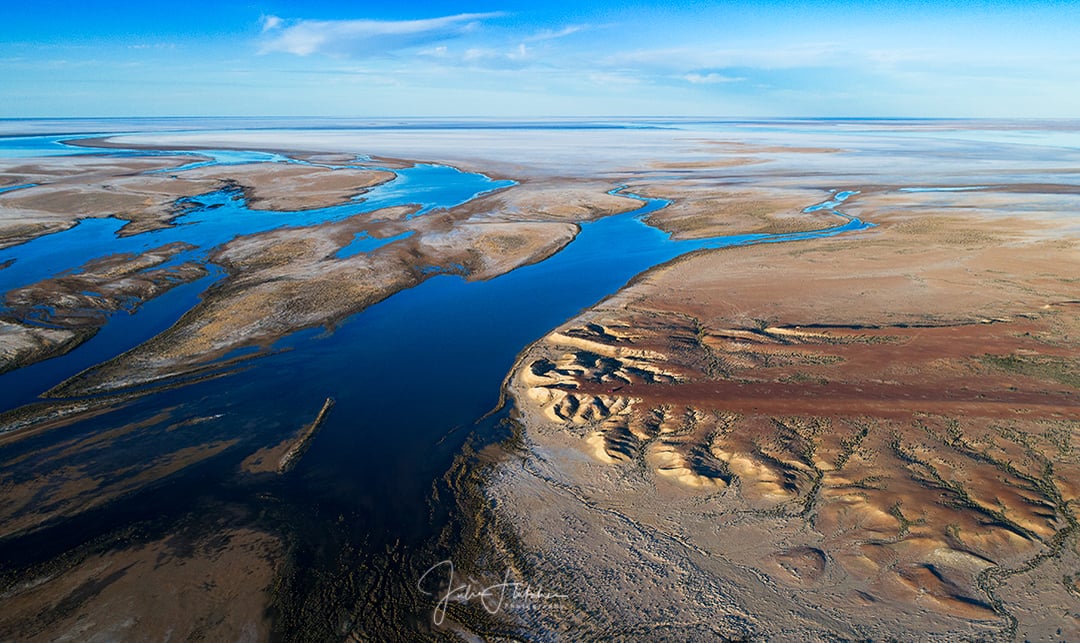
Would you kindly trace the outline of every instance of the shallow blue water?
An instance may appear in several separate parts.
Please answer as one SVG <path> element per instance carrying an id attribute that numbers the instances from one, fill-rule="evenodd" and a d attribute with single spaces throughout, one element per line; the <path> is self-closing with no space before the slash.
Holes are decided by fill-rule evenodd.
<path id="1" fill-rule="evenodd" d="M 477 196 L 514 185 L 513 181 L 492 179 L 484 175 L 464 172 L 452 167 L 428 164 L 419 164 L 406 170 L 394 170 L 398 176 L 395 180 L 375 186 L 363 195 L 366 211 L 407 204 L 420 206 L 417 212 L 408 217 L 420 216 L 436 209 L 448 209 L 464 204 Z"/>
<path id="2" fill-rule="evenodd" d="M 159 152 L 158 155 L 169 155 L 202 156 L 209 157 L 210 160 L 204 160 L 196 161 L 173 168 L 166 168 L 148 171 L 148 174 L 163 173 L 172 174 L 194 169 L 218 165 L 234 165 L 256 163 L 292 163 L 296 161 L 277 153 L 247 150 L 201 150 L 197 152 Z"/>
<path id="3" fill-rule="evenodd" d="M 80 155 L 101 153 L 103 151 L 89 148 L 83 148 L 64 145 L 61 141 L 96 137 L 100 135 L 59 135 L 37 136 L 6 136 L 0 137 L 0 158 L 25 158 Z"/>
<path id="4" fill-rule="evenodd" d="M 407 231 L 397 235 L 383 239 L 371 237 L 365 230 L 355 235 L 352 241 L 338 250 L 335 256 L 340 259 L 348 258 L 357 254 L 372 252 L 393 242 L 407 238 L 413 235 L 415 231 Z"/>
<path id="5" fill-rule="evenodd" d="M 911 192 L 915 193 L 924 192 L 952 192 L 975 191 L 987 189 L 987 186 L 952 186 L 950 187 L 907 187 L 899 188 L 899 192 Z"/>
<path id="6" fill-rule="evenodd" d="M 172 227 L 125 237 L 117 235 L 126 222 L 109 218 L 87 218 L 68 230 L 36 238 L 26 243 L 0 250 L 0 265 L 11 262 L 6 268 L 0 269 L 0 294 L 62 273 L 76 270 L 90 260 L 118 253 L 139 253 L 174 242 L 193 244 L 203 254 L 237 237 L 282 228 L 311 226 L 340 220 L 359 214 L 391 206 L 414 205 L 418 207 L 415 217 L 439 208 L 451 208 L 466 202 L 478 195 L 513 185 L 512 181 L 497 181 L 480 174 L 463 172 L 444 166 L 418 165 L 411 168 L 396 171 L 398 177 L 368 191 L 359 199 L 331 207 L 289 212 L 251 209 L 240 189 L 225 189 L 196 197 L 178 199 L 177 204 L 188 211 L 176 218 Z M 186 260 L 198 255 L 190 253 L 174 261 Z"/>
<path id="7" fill-rule="evenodd" d="M 803 209 L 803 213 L 811 213 L 824 210 L 834 210 L 850 197 L 858 193 L 857 191 L 841 191 L 834 194 L 832 199 L 827 200 L 821 203 L 810 206 Z"/>
<path id="8" fill-rule="evenodd" d="M 215 266 L 211 265 L 207 276 L 189 283 L 177 286 L 160 296 L 144 303 L 132 311 L 121 311 L 111 315 L 107 324 L 93 337 L 63 356 L 39 362 L 17 370 L 0 375 L 0 389 L 3 393 L 3 410 L 31 403 L 42 393 L 52 386 L 100 363 L 104 360 L 132 349 L 167 329 L 199 302 L 202 293 L 225 274 Z"/>

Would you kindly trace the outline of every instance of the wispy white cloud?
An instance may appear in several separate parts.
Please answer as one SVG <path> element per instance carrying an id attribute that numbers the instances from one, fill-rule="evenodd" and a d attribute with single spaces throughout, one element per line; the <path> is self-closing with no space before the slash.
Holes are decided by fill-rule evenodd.
<path id="1" fill-rule="evenodd" d="M 696 72 L 686 74 L 681 78 L 693 84 L 714 84 L 740 82 L 746 79 L 742 77 L 738 77 L 728 76 L 713 72 L 711 73 L 697 73 Z"/>
<path id="2" fill-rule="evenodd" d="M 498 48 L 490 47 L 470 47 L 462 51 L 454 51 L 445 46 L 438 46 L 421 50 L 416 52 L 417 56 L 435 61 L 447 68 L 458 67 L 470 70 L 492 70 L 521 69 L 539 62 L 532 49 L 523 42 L 515 46 Z"/>
<path id="3" fill-rule="evenodd" d="M 502 16 L 502 13 L 471 13 L 420 20 L 385 21 L 373 20 L 304 20 L 288 22 L 276 16 L 266 16 L 263 20 L 264 38 L 261 49 L 262 53 L 280 52 L 303 56 L 315 54 L 358 58 L 376 56 L 406 48 L 428 44 L 460 35 L 476 29 L 481 21 Z"/>
<path id="4" fill-rule="evenodd" d="M 558 30 L 543 30 L 525 38 L 525 42 L 539 42 L 558 39 L 577 33 L 585 29 L 585 27 L 578 25 L 571 25 Z"/>
<path id="5" fill-rule="evenodd" d="M 450 57 L 450 53 L 448 47 L 444 45 L 440 45 L 438 46 L 421 50 L 417 52 L 417 55 L 422 56 L 440 59 L 445 59 Z"/>
<path id="6" fill-rule="evenodd" d="M 500 54 L 490 49 L 474 48 L 468 48 L 461 57 L 466 62 L 472 62 L 499 57 L 500 57 Z"/>
<path id="7" fill-rule="evenodd" d="M 691 46 L 621 52 L 610 55 L 602 63 L 618 67 L 628 67 L 685 72 L 696 69 L 746 67 L 765 69 L 784 69 L 812 67 L 849 62 L 852 52 L 834 43 L 802 43 L 784 47 L 717 48 L 706 46 Z"/>
<path id="8" fill-rule="evenodd" d="M 1080 57 L 1074 54 L 1015 51 L 1007 47 L 990 52 L 949 44 L 899 46 L 891 48 L 855 42 L 849 43 L 808 41 L 776 46 L 718 47 L 704 45 L 632 50 L 612 53 L 598 60 L 598 65 L 619 69 L 634 69 L 646 73 L 675 76 L 696 84 L 732 81 L 723 75 L 724 70 L 740 70 L 735 75 L 742 75 L 744 69 L 758 72 L 795 71 L 822 68 L 842 69 L 887 75 L 914 70 L 927 70 L 949 78 L 964 69 L 984 69 L 996 71 L 1015 69 L 1028 74 L 1033 69 L 1053 69 L 1059 72 L 1070 66 L 1080 66 Z M 719 76 L 701 70 L 719 70 Z"/>
<path id="9" fill-rule="evenodd" d="M 178 44 L 167 42 L 161 42 L 159 43 L 142 43 L 127 45 L 127 48 L 131 50 L 174 50 L 178 48 Z"/>
<path id="10" fill-rule="evenodd" d="M 614 72 L 594 72 L 587 74 L 586 78 L 589 83 L 595 85 L 610 88 L 619 88 L 636 87 L 642 84 L 642 80 L 635 76 L 629 74 Z"/>
<path id="11" fill-rule="evenodd" d="M 262 32 L 265 33 L 276 29 L 282 25 L 283 21 L 280 17 L 272 15 L 268 15 L 262 17 Z"/>

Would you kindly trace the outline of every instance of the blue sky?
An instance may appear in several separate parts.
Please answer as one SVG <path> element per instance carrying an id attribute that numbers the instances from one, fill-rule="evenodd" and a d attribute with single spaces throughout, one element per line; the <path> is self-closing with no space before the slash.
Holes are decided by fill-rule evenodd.
<path id="1" fill-rule="evenodd" d="M 595 2 L 504 2 L 229 1 L 191 0 L 177 3 L 32 0 L 8 0 L 0 11 L 0 117 L 157 116 L 635 116 L 772 117 L 1080 117 L 1080 2 Z"/>

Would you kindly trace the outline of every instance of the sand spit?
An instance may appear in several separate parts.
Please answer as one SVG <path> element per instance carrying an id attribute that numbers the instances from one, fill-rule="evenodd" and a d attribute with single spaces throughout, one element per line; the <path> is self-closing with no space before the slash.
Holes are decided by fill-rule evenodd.
<path id="1" fill-rule="evenodd" d="M 483 196 L 463 206 L 462 211 L 500 217 L 509 221 L 552 221 L 576 223 L 633 210 L 641 206 L 640 201 L 623 196 L 608 194 L 615 186 L 605 181 L 560 177 L 556 179 L 528 179 L 511 189 Z"/>
<path id="2" fill-rule="evenodd" d="M 158 267 L 193 247 L 187 244 L 174 243 L 147 251 L 137 256 L 122 254 L 94 260 L 82 266 L 78 272 L 46 279 L 25 287 L 9 290 L 4 297 L 5 310 L 0 316 L 0 373 L 65 353 L 92 337 L 106 323 L 111 315 L 120 311 L 134 313 L 142 303 L 159 296 L 177 286 L 197 280 L 208 274 L 206 268 L 193 261 L 167 267 Z"/>
<path id="3" fill-rule="evenodd" d="M 420 241 L 421 251 L 427 256 L 460 258 L 459 264 L 467 267 L 468 278 L 472 280 L 490 279 L 533 261 L 522 257 L 542 259 L 552 255 L 572 241 L 578 232 L 578 227 L 571 223 L 547 222 L 501 222 L 493 221 L 471 222 L 466 221 L 445 232 L 435 232 L 424 236 Z"/>
<path id="4" fill-rule="evenodd" d="M 662 181 L 651 182 L 638 194 L 654 198 L 674 198 L 673 204 L 649 216 L 649 223 L 671 233 L 675 239 L 702 238 L 736 234 L 787 233 L 821 229 L 835 224 L 828 213 L 823 212 L 807 214 L 801 210 L 821 196 L 820 190 L 761 188 L 718 189 L 713 180 L 697 180 Z"/>
<path id="5" fill-rule="evenodd" d="M 0 372 L 4 372 L 64 353 L 87 338 L 90 333 L 69 330 L 45 328 L 7 321 L 0 320 Z"/>
<path id="6" fill-rule="evenodd" d="M 251 208 L 280 211 L 293 211 L 329 207 L 347 202 L 363 194 L 367 189 L 390 180 L 395 176 L 392 172 L 349 168 L 332 169 L 324 167 L 279 163 L 258 163 L 223 167 L 211 166 L 185 171 L 182 175 L 185 179 L 194 180 L 204 179 L 237 184 L 245 188 Z"/>
<path id="7" fill-rule="evenodd" d="M 115 158 L 92 156 L 76 156 L 27 159 L 0 159 L 0 175 L 18 184 L 35 184 L 33 187 L 0 194 L 0 247 L 15 245 L 43 235 L 68 229 L 84 218 L 114 217 L 128 221 L 121 234 L 131 235 L 164 227 L 178 214 L 173 202 L 180 197 L 198 195 L 215 189 L 216 181 L 170 177 L 166 174 L 144 174 L 206 159 L 186 156 L 134 158 Z"/>
<path id="8" fill-rule="evenodd" d="M 326 415 L 334 404 L 333 398 L 327 398 L 315 419 L 309 426 L 304 429 L 299 437 L 282 456 L 278 462 L 277 473 L 282 474 L 288 472 L 296 465 L 300 458 L 310 445 L 316 434 L 321 427 Z"/>
<path id="9" fill-rule="evenodd" d="M 314 420 L 300 429 L 294 434 L 276 445 L 260 449 L 245 459 L 240 466 L 241 471 L 251 474 L 272 473 L 280 475 L 287 473 L 293 469 L 310 446 L 313 440 L 320 429 L 324 420 L 334 403 L 334 399 L 328 397 Z"/>

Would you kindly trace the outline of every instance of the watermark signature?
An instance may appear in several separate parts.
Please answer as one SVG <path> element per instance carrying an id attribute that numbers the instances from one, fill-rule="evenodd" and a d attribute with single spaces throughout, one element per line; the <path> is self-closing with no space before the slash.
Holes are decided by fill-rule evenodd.
<path id="1" fill-rule="evenodd" d="M 455 578 L 455 569 L 452 561 L 444 560 L 432 566 L 420 578 L 417 583 L 418 590 L 427 595 L 437 595 L 424 588 L 425 580 L 433 580 L 443 574 L 447 575 L 445 592 L 439 595 L 432 617 L 436 626 L 442 625 L 451 601 L 462 603 L 476 600 L 490 614 L 497 614 L 505 607 L 518 607 L 541 602 L 567 598 L 567 595 L 544 592 L 542 588 L 535 588 L 526 583 L 513 580 L 511 570 L 507 569 L 501 582 L 490 585 L 484 585 L 470 577 L 464 583 Z"/>

